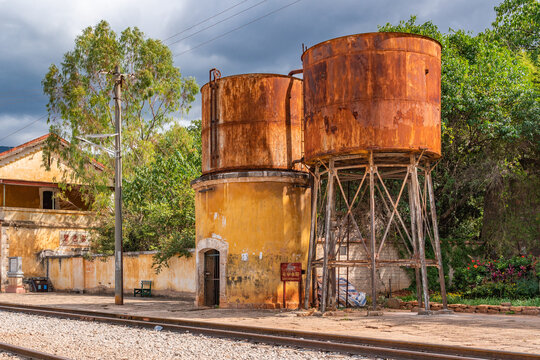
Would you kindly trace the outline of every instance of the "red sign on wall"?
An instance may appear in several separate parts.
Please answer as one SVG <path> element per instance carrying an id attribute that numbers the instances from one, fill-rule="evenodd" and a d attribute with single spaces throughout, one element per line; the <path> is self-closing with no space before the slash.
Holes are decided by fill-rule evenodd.
<path id="1" fill-rule="evenodd" d="M 302 274 L 301 263 L 281 263 L 281 281 L 293 281 L 297 282 L 302 280 Z"/>

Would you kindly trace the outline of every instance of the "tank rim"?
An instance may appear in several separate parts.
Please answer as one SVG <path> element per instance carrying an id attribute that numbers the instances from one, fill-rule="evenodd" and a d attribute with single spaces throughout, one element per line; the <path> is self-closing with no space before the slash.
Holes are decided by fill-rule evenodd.
<path id="1" fill-rule="evenodd" d="M 442 45 L 439 41 L 428 36 L 417 34 L 412 33 L 396 32 L 370 32 L 366 33 L 362 33 L 352 34 L 341 36 L 323 41 L 312 46 L 308 48 L 302 53 L 301 58 L 302 62 L 305 54 L 309 51 L 326 43 L 336 40 L 352 36 L 366 35 L 383 34 L 400 35 L 404 35 L 408 37 L 414 37 L 421 38 L 435 42 L 442 50 Z"/>
<path id="2" fill-rule="evenodd" d="M 301 180 L 305 180 L 309 179 L 309 174 L 306 172 L 297 171 L 293 170 L 265 169 L 259 170 L 250 170 L 228 171 L 212 173 L 203 174 L 199 177 L 191 181 L 191 186 L 204 182 L 214 180 L 223 180 L 235 178 L 267 177 L 277 177 L 297 179 Z"/>
<path id="3" fill-rule="evenodd" d="M 220 82 L 219 81 L 224 79 L 235 78 L 249 77 L 252 76 L 263 78 L 274 77 L 280 77 L 299 80 L 299 81 L 303 81 L 304 80 L 297 77 L 296 77 L 283 74 L 271 73 L 246 73 L 242 74 L 238 74 L 225 76 L 218 79 L 216 81 Z M 204 87 L 208 86 L 209 82 L 208 82 L 201 86 L 200 93 Z"/>

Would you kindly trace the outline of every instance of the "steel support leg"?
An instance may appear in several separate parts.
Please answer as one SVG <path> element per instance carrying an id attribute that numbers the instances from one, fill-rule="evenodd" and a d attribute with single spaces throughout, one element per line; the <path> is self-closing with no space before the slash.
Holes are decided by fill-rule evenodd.
<path id="1" fill-rule="evenodd" d="M 413 193 L 414 197 L 416 220 L 416 224 L 418 240 L 418 253 L 420 258 L 421 268 L 422 284 L 424 303 L 424 308 L 426 311 L 430 311 L 428 286 L 427 269 L 425 255 L 425 241 L 423 231 L 423 222 L 419 190 L 418 175 L 418 171 L 414 157 L 411 157 L 411 164 L 413 167 L 412 172 Z"/>
<path id="2" fill-rule="evenodd" d="M 375 223 L 375 209 L 374 184 L 375 170 L 373 160 L 373 152 L 371 152 L 369 160 L 370 160 L 369 168 L 370 174 L 369 184 L 370 188 L 370 228 L 371 260 L 371 276 L 372 298 L 372 308 L 375 312 L 377 309 L 377 300 L 376 298 L 377 294 L 376 271 L 376 258 Z"/>
<path id="3" fill-rule="evenodd" d="M 311 195 L 312 199 L 311 204 L 311 222 L 310 235 L 308 257 L 306 273 L 306 280 L 305 291 L 304 306 L 306 309 L 309 308 L 310 302 L 310 289 L 312 281 L 311 280 L 313 270 L 312 265 L 313 260 L 316 253 L 316 247 L 317 216 L 318 190 L 320 185 L 319 183 L 320 179 L 319 174 L 319 166 L 317 166 L 315 170 L 315 174 L 313 178 L 313 185 Z"/>
<path id="4" fill-rule="evenodd" d="M 444 310 L 447 310 L 447 297 L 445 285 L 445 280 L 442 259 L 439 235 L 435 201 L 430 167 L 429 163 L 426 163 L 425 178 L 427 183 L 430 206 L 432 221 L 434 239 L 435 255 L 436 255 L 439 278 L 441 294 L 442 301 Z"/>
<path id="5" fill-rule="evenodd" d="M 420 270 L 418 266 L 418 260 L 419 262 L 418 253 L 418 242 L 416 228 L 416 208 L 414 198 L 413 186 L 412 177 L 408 182 L 409 204 L 410 209 L 411 225 L 411 233 L 413 249 L 413 257 L 415 261 L 415 269 L 414 267 L 415 274 L 416 290 L 416 294 L 419 308 L 422 306 L 422 286 L 420 274 Z M 412 176 L 412 167 L 411 169 L 411 178 Z"/>
<path id="6" fill-rule="evenodd" d="M 334 203 L 334 160 L 330 159 L 328 175 L 327 196 L 327 202 L 325 224 L 325 237 L 323 261 L 323 272 L 322 287 L 321 306 L 320 311 L 325 313 L 327 305 L 329 268 L 328 270 L 328 261 L 330 250 L 331 238 L 333 235 L 332 228 L 332 218 Z"/>

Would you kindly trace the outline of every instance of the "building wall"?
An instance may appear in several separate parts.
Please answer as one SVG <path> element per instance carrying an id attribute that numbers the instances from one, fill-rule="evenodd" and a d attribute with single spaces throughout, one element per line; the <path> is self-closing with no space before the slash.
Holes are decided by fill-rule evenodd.
<path id="1" fill-rule="evenodd" d="M 56 254 L 65 254 L 76 253 L 88 247 L 87 243 L 67 243 L 62 241 L 65 234 L 76 234 L 88 236 L 88 232 L 96 218 L 93 213 L 78 211 L 32 209 L 23 208 L 8 208 L 0 208 L 1 231 L 0 244 L 6 249 L 2 254 L 2 267 L 7 266 L 7 257 L 22 256 L 22 269 L 25 277 L 46 276 L 46 268 L 40 254 L 47 250 Z M 3 285 L 7 280 L 3 271 L 0 280 Z"/>
<path id="2" fill-rule="evenodd" d="M 57 183 L 63 179 L 63 175 L 67 168 L 64 164 L 58 162 L 57 158 L 53 157 L 51 159 L 49 172 L 44 170 L 43 163 L 43 150 L 39 148 L 33 148 L 31 147 L 18 154 L 0 161 L 0 179 L 20 180 L 27 181 L 40 182 Z M 67 173 L 71 173 L 69 170 Z"/>
<path id="3" fill-rule="evenodd" d="M 221 282 L 227 282 L 220 296 L 220 306 L 239 307 L 267 307 L 278 306 L 282 303 L 283 287 L 280 277 L 280 262 L 301 262 L 304 270 L 306 265 L 310 226 L 310 190 L 299 185 L 302 181 L 298 179 L 286 179 L 278 177 L 242 178 L 210 181 L 201 183 L 196 186 L 196 231 L 198 268 L 202 269 L 204 259 L 204 252 L 209 249 L 201 243 L 224 243 L 223 249 L 227 249 L 226 262 Z M 288 306 L 296 307 L 298 303 L 298 286 L 289 282 L 286 295 Z M 197 301 L 202 306 L 204 282 L 202 270 L 199 273 Z"/>
<path id="4" fill-rule="evenodd" d="M 180 294 L 194 294 L 196 286 L 195 265 L 195 258 L 192 256 L 188 258 L 184 257 L 180 258 L 174 257 L 169 260 L 169 267 L 164 267 L 157 275 L 153 266 L 153 252 L 143 252 L 139 253 L 125 253 L 123 258 L 124 272 L 124 292 L 132 294 L 134 288 L 140 288 L 140 280 L 152 280 L 152 292 L 158 295 L 167 295 L 172 296 Z M 89 293 L 114 293 L 114 256 L 93 256 L 87 259 L 80 256 L 67 256 L 65 257 L 53 257 L 47 258 L 50 279 L 55 289 L 64 291 L 75 290 L 83 290 Z"/>

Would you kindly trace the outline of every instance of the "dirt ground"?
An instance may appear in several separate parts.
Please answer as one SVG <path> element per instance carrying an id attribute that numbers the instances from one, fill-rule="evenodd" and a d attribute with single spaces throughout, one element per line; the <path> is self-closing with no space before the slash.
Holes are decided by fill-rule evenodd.
<path id="1" fill-rule="evenodd" d="M 193 301 L 188 298 L 177 299 L 165 298 L 142 298 L 125 297 L 123 306 L 114 305 L 114 298 L 110 296 L 102 296 L 56 293 L 40 293 L 14 294 L 0 293 L 0 302 L 19 304 L 37 305 L 141 315 L 182 319 L 187 318 L 197 320 L 248 325 L 273 328 L 295 329 L 318 332 L 353 335 L 368 337 L 403 340 L 417 342 L 438 343 L 540 354 L 540 316 L 471 314 L 462 313 L 428 316 L 402 311 L 385 311 L 383 316 L 366 316 L 366 311 L 361 310 L 339 316 L 319 317 L 312 316 L 298 317 L 296 311 L 231 309 L 198 309 L 193 306 Z"/>

